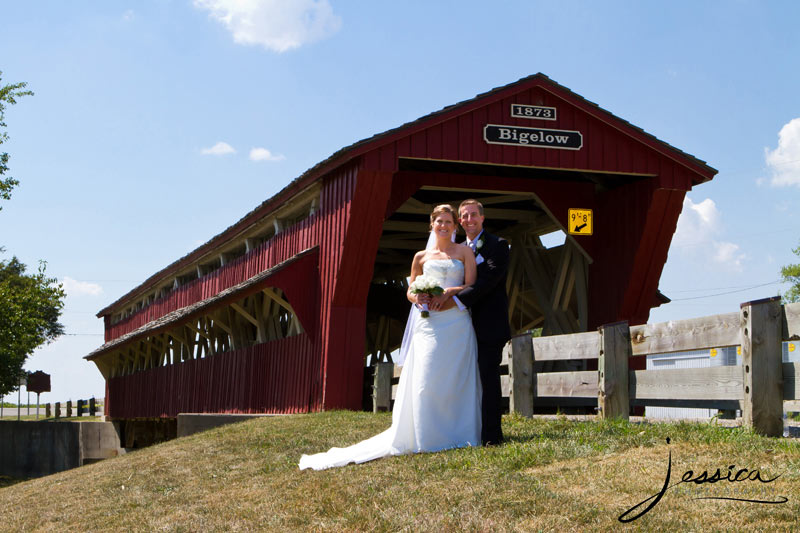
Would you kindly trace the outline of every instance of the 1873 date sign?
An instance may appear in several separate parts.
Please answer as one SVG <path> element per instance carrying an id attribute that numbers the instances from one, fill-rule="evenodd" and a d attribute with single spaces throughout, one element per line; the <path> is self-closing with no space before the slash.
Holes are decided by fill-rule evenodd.
<path id="1" fill-rule="evenodd" d="M 581 133 L 577 131 L 503 125 L 487 124 L 484 128 L 484 141 L 490 144 L 537 147 L 577 150 L 581 149 L 583 140 Z"/>

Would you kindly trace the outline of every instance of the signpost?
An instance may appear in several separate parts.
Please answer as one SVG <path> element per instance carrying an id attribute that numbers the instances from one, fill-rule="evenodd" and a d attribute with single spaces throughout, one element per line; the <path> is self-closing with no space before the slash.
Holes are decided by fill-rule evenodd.
<path id="1" fill-rule="evenodd" d="M 17 420 L 19 421 L 21 418 L 21 387 L 27 384 L 27 374 L 22 374 L 19 381 L 18 386 L 18 401 L 17 406 L 18 416 Z"/>
<path id="2" fill-rule="evenodd" d="M 29 394 L 32 391 L 37 394 L 37 401 L 36 418 L 38 421 L 39 411 L 39 396 L 41 392 L 50 392 L 51 390 L 50 375 L 42 371 L 37 371 L 27 375 L 27 389 Z M 28 401 L 28 409 L 30 404 Z"/>

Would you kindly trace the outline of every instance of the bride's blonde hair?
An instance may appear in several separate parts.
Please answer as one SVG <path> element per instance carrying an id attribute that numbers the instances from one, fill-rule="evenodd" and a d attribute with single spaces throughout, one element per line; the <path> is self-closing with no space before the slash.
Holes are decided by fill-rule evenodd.
<path id="1" fill-rule="evenodd" d="M 457 222 L 458 218 L 456 214 L 455 209 L 449 204 L 442 204 L 435 206 L 430 216 L 430 226 L 432 230 L 433 224 L 436 218 L 440 215 L 445 213 L 449 214 L 452 218 L 457 231 Z"/>

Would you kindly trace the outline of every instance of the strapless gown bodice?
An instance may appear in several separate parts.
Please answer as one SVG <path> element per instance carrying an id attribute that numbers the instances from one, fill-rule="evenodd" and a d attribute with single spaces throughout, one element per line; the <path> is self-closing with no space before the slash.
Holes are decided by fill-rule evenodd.
<path id="1" fill-rule="evenodd" d="M 464 280 L 464 265 L 460 260 L 452 259 L 428 259 L 423 265 L 423 274 L 436 280 L 442 288 L 454 287 L 462 285 Z"/>

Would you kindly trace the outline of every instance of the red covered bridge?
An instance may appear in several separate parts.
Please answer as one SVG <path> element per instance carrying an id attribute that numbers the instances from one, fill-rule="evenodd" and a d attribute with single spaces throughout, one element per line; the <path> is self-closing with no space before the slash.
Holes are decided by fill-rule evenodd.
<path id="1" fill-rule="evenodd" d="M 424 245 L 432 205 L 475 197 L 485 205 L 487 229 L 510 240 L 512 251 L 508 287 L 513 331 L 542 327 L 545 334 L 579 332 L 622 319 L 634 324 L 647 322 L 650 309 L 666 301 L 657 286 L 687 190 L 712 178 L 717 172 L 696 158 L 666 144 L 538 73 L 344 148 L 311 169 L 210 241 L 163 269 L 97 314 L 105 320 L 105 344 L 87 356 L 107 378 L 106 414 L 114 419 L 171 418 L 182 412 L 286 413 L 362 407 L 365 367 L 387 357 L 399 345 L 408 306 L 404 295 L 412 254 Z M 568 235 L 563 245 L 546 248 L 540 238 L 543 234 L 577 229 L 580 234 Z M 570 221 L 572 208 L 591 210 L 591 227 Z"/>

